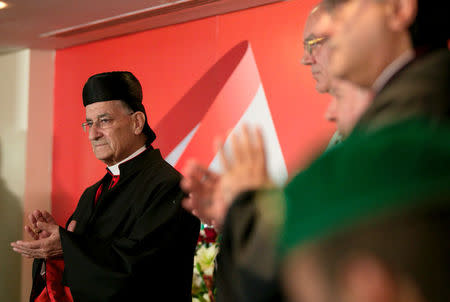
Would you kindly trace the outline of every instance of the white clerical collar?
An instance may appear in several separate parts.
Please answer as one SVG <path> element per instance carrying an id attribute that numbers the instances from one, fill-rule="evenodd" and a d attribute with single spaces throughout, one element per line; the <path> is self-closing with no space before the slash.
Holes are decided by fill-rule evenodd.
<path id="1" fill-rule="evenodd" d="M 109 166 L 107 167 L 111 173 L 115 176 L 121 175 L 120 174 L 120 172 L 119 165 L 137 156 L 146 150 L 146 146 L 144 145 L 135 152 L 120 162 L 112 166 Z"/>
<path id="2" fill-rule="evenodd" d="M 415 55 L 413 50 L 407 50 L 402 54 L 398 57 L 386 67 L 373 84 L 372 88 L 375 93 L 378 93 L 396 73 L 411 61 L 412 61 Z"/>

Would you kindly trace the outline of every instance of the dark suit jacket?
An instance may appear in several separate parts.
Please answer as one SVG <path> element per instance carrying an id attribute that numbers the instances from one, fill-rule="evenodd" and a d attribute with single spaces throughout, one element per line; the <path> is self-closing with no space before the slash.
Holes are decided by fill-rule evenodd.
<path id="1" fill-rule="evenodd" d="M 448 49 L 440 49 L 420 56 L 414 60 L 392 77 L 389 81 L 375 97 L 372 104 L 361 118 L 357 127 L 362 127 L 368 130 L 375 130 L 387 125 L 414 117 L 419 117 L 421 116 L 429 118 L 430 122 L 438 122 L 444 120 L 448 120 L 450 116 L 450 53 Z"/>
<path id="2" fill-rule="evenodd" d="M 271 231 L 266 222 L 271 220 L 263 217 L 268 214 L 261 210 L 255 192 L 247 192 L 236 199 L 230 209 L 225 222 L 222 237 L 221 248 L 218 258 L 217 286 L 218 302 L 232 301 L 237 302 L 256 302 L 283 301 L 279 284 L 279 266 L 274 257 L 276 250 L 276 230 Z M 424 116 L 434 123 L 438 123 L 443 120 L 448 120 L 450 112 L 449 50 L 441 49 L 426 54 L 417 58 L 393 76 L 374 99 L 373 103 L 358 123 L 357 127 L 364 127 L 367 131 L 375 130 L 384 126 L 418 116 Z"/>
<path id="3" fill-rule="evenodd" d="M 218 264 L 216 277 L 217 287 L 217 302 L 231 301 L 236 302 L 247 301 L 258 302 L 281 301 L 282 297 L 279 282 L 279 266 L 276 260 L 276 244 L 281 223 L 281 208 L 273 208 L 264 201 L 274 202 L 271 204 L 277 207 L 277 189 L 272 192 L 261 192 L 251 191 L 243 193 L 236 198 L 228 212 L 220 244 L 220 250 L 217 260 Z M 265 215 L 268 211 L 272 215 Z"/>

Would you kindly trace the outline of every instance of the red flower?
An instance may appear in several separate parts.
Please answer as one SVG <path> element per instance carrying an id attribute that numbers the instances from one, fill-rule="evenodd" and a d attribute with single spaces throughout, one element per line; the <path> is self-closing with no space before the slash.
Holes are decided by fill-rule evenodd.
<path id="1" fill-rule="evenodd" d="M 216 241 L 217 237 L 217 234 L 214 228 L 206 228 L 204 229 L 205 233 L 205 237 L 207 237 L 203 240 L 208 243 L 212 243 Z"/>

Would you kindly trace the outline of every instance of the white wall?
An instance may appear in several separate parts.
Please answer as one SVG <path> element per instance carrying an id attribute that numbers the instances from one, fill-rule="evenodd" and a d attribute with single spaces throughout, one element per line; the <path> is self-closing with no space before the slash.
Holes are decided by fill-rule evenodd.
<path id="1" fill-rule="evenodd" d="M 28 301 L 31 288 L 31 260 L 22 258 L 10 249 L 10 242 L 20 239 L 31 240 L 23 231 L 23 227 L 27 222 L 26 216 L 34 209 L 51 210 L 51 171 L 53 123 L 54 51 L 36 50 L 27 49 L 12 53 L 0 55 L 0 220 L 1 224 L 0 233 L 0 302 L 9 302 Z"/>
<path id="2" fill-rule="evenodd" d="M 27 216 L 32 210 L 37 209 L 51 211 L 51 189 L 53 134 L 53 116 L 54 94 L 54 66 L 55 52 L 46 50 L 30 50 L 29 83 L 28 110 L 29 112 L 27 121 L 28 125 L 25 176 L 24 209 L 23 215 L 24 223 L 27 223 Z M 29 296 L 31 289 L 31 266 L 32 262 L 28 259 L 24 258 L 22 261 L 22 277 L 21 282 L 22 286 L 21 293 L 22 291 L 21 302 L 29 301 Z M 27 234 L 23 235 L 26 240 L 30 239 Z"/>
<path id="3" fill-rule="evenodd" d="M 30 50 L 24 50 L 0 56 L 0 219 L 2 227 L 0 229 L 0 301 L 19 301 L 21 294 L 21 261 L 20 256 L 13 252 L 9 245 L 10 242 L 22 238 L 23 203 L 25 187 L 25 160 L 28 119 L 28 94 Z"/>

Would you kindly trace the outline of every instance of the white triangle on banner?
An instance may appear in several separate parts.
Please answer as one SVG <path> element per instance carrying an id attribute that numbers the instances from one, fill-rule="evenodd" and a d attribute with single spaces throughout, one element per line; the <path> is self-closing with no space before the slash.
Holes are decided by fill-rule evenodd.
<path id="1" fill-rule="evenodd" d="M 260 127 L 262 131 L 263 135 L 266 153 L 267 165 L 269 174 L 272 180 L 279 185 L 282 185 L 287 179 L 288 173 L 283 155 L 271 114 L 265 94 L 261 84 L 254 98 L 249 106 L 226 140 L 225 147 L 226 152 L 230 147 L 231 134 L 239 130 L 244 123 L 252 127 Z M 218 154 L 216 154 L 209 167 L 210 170 L 217 172 L 221 171 L 220 163 L 218 158 Z"/>
<path id="2" fill-rule="evenodd" d="M 266 153 L 267 165 L 269 174 L 272 180 L 280 186 L 286 181 L 288 175 L 286 166 L 276 131 L 265 94 L 261 84 L 253 100 L 227 138 L 225 144 L 226 153 L 229 148 L 231 135 L 240 129 L 243 124 L 247 124 L 251 127 L 260 127 L 263 134 Z M 199 127 L 200 122 L 170 153 L 165 159 L 170 165 L 175 166 Z M 220 173 L 221 169 L 217 153 L 209 166 L 210 170 Z M 205 142 L 205 144 L 211 144 L 212 148 L 213 141 L 209 142 Z"/>
<path id="3" fill-rule="evenodd" d="M 165 159 L 170 165 L 175 166 L 191 140 L 195 134 L 201 123 L 198 123 L 182 141 L 167 155 Z"/>

